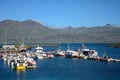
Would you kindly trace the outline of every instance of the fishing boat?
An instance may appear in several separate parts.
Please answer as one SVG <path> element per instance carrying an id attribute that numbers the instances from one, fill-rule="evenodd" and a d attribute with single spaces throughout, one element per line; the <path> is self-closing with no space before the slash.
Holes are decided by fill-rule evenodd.
<path id="1" fill-rule="evenodd" d="M 78 58 L 79 54 L 77 51 L 71 50 L 70 49 L 69 44 L 67 47 L 67 51 L 65 53 L 65 57 L 68 58 Z"/>
<path id="2" fill-rule="evenodd" d="M 90 50 L 88 53 L 88 59 L 93 59 L 94 60 L 98 58 L 98 52 L 95 50 Z"/>
<path id="3" fill-rule="evenodd" d="M 83 59 L 87 59 L 88 57 L 89 50 L 84 44 L 83 42 L 82 45 L 82 46 L 79 50 L 78 48 L 79 56 L 78 58 Z"/>
<path id="4" fill-rule="evenodd" d="M 56 56 L 65 56 L 65 51 L 61 50 L 60 44 L 59 42 L 59 47 L 57 51 L 55 53 Z"/>
<path id="5" fill-rule="evenodd" d="M 43 55 L 41 54 L 43 53 L 40 53 L 36 55 L 37 59 L 44 59 Z"/>
<path id="6" fill-rule="evenodd" d="M 55 56 L 51 53 L 50 52 L 46 53 L 46 58 L 51 59 L 55 58 L 53 57 Z"/>
<path id="7" fill-rule="evenodd" d="M 69 50 L 67 50 L 65 54 L 65 57 L 68 58 L 78 58 L 79 55 L 77 51 Z"/>
<path id="8" fill-rule="evenodd" d="M 24 41 L 19 47 L 19 52 L 26 52 L 27 48 L 25 46 Z"/>
<path id="9" fill-rule="evenodd" d="M 38 45 L 35 49 L 36 54 L 37 53 L 39 53 L 43 52 L 43 48 Z"/>
<path id="10" fill-rule="evenodd" d="M 79 57 L 77 58 L 82 59 L 87 59 L 89 57 L 87 56 L 86 56 L 82 53 L 84 52 L 79 52 Z"/>
<path id="11" fill-rule="evenodd" d="M 82 43 L 82 47 L 81 50 L 85 56 L 88 56 L 88 52 L 91 51 L 83 44 L 85 43 Z"/>
<path id="12" fill-rule="evenodd" d="M 43 48 L 38 45 L 35 49 L 35 55 L 37 59 L 43 59 L 44 57 L 43 53 L 44 55 L 43 51 Z"/>
<path id="13" fill-rule="evenodd" d="M 58 56 L 65 56 L 65 51 L 63 51 L 59 49 L 57 50 L 55 55 Z"/>

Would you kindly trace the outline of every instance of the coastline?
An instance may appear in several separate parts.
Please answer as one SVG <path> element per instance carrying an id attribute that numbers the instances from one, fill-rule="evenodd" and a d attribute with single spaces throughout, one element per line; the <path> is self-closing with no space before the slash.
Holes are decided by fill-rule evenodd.
<path id="1" fill-rule="evenodd" d="M 116 42 L 114 43 L 110 43 L 106 45 L 109 47 L 120 48 L 120 42 Z"/>

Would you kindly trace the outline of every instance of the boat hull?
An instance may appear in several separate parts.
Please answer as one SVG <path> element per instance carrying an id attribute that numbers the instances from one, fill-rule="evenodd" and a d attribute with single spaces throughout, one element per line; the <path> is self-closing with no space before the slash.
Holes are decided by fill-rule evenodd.
<path id="1" fill-rule="evenodd" d="M 25 70 L 26 68 L 26 66 L 16 66 L 16 68 L 14 69 L 19 70 Z"/>

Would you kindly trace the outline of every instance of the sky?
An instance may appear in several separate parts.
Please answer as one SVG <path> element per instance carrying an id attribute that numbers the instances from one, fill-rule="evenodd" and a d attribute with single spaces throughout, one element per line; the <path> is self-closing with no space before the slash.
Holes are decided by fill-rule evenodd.
<path id="1" fill-rule="evenodd" d="M 31 20 L 37 21 L 45 25 L 53 27 L 63 27 L 70 26 L 75 27 L 86 26 L 88 27 L 99 26 L 107 24 L 111 24 L 120 25 L 120 0 L 0 0 L 0 21 L 8 19 L 10 19 L 14 20 L 23 21 L 29 19 L 33 19 Z"/>

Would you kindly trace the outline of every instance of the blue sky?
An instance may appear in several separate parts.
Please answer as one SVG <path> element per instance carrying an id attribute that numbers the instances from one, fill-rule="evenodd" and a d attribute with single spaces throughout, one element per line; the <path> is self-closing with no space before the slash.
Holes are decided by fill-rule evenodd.
<path id="1" fill-rule="evenodd" d="M 16 20 L 21 21 L 28 19 L 32 19 L 38 21 L 43 24 L 48 26 L 55 27 L 60 27 L 73 26 L 73 27 L 88 26 L 88 27 L 95 26 L 104 25 L 109 23 L 111 24 L 120 25 L 120 0 L 0 0 L 0 21 L 8 19 Z"/>

